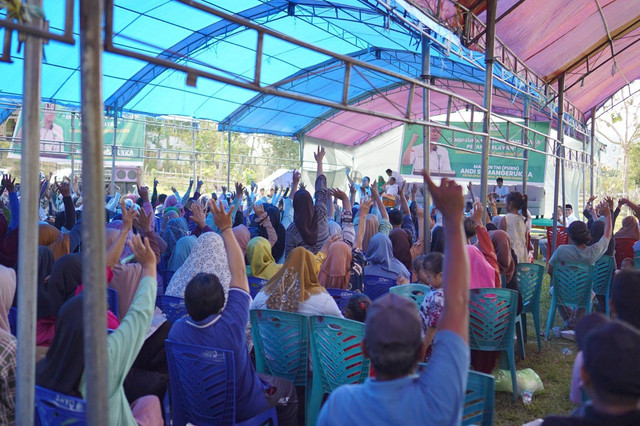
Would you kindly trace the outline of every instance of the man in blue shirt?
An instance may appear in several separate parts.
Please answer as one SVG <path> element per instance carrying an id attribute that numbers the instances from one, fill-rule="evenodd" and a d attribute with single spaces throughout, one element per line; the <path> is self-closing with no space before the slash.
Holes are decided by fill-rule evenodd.
<path id="1" fill-rule="evenodd" d="M 365 337 L 362 343 L 363 351 L 371 360 L 375 373 L 375 379 L 368 379 L 364 384 L 343 386 L 332 392 L 322 409 L 317 422 L 318 426 L 355 424 L 380 425 L 451 425 L 460 424 L 468 374 L 469 358 L 468 332 L 469 266 L 462 223 L 464 203 L 461 187 L 444 177 L 440 187 L 435 186 L 428 175 L 423 173 L 436 206 L 443 216 L 443 227 L 446 241 L 444 256 L 443 274 L 445 306 L 440 320 L 438 335 L 429 364 L 418 374 L 414 374 L 418 362 L 424 359 L 425 346 L 422 339 L 420 318 L 414 304 L 407 299 L 391 294 L 378 299 L 369 308 L 365 324 Z"/>
<path id="2" fill-rule="evenodd" d="M 230 288 L 226 307 L 224 290 L 217 277 L 213 274 L 199 273 L 187 285 L 185 291 L 185 303 L 189 316 L 176 322 L 169 333 L 169 339 L 182 343 L 219 348 L 233 351 L 235 360 L 236 422 L 247 420 L 275 406 L 277 410 L 278 423 L 282 425 L 297 425 L 297 407 L 298 403 L 295 388 L 292 383 L 285 379 L 256 373 L 248 353 L 245 336 L 246 325 L 249 319 L 249 308 L 251 301 L 243 254 L 232 231 L 231 209 L 226 214 L 223 206 L 211 201 L 210 205 L 215 223 L 220 230 L 227 255 L 231 276 Z"/>

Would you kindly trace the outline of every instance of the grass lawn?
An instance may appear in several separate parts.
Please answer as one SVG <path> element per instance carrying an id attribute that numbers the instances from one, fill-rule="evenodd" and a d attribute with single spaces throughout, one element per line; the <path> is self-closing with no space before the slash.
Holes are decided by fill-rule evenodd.
<path id="1" fill-rule="evenodd" d="M 495 396 L 495 406 L 494 425 L 519 425 L 550 414 L 568 414 L 575 408 L 574 404 L 570 402 L 569 397 L 570 382 L 573 363 L 578 350 L 575 342 L 559 338 L 553 338 L 546 342 L 542 336 L 542 352 L 538 353 L 537 342 L 532 318 L 529 314 L 527 319 L 528 333 L 528 340 L 526 346 L 526 356 L 524 360 L 519 359 L 516 351 L 516 369 L 532 368 L 540 377 L 545 389 L 535 393 L 531 405 L 525 405 L 520 398 L 514 403 L 512 393 L 497 392 Z M 540 329 L 544 331 L 550 304 L 549 287 L 549 276 L 545 274 L 541 295 L 540 312 Z M 569 348 L 573 353 L 569 355 L 562 355 L 563 348 Z M 561 325 L 561 316 L 556 314 L 556 325 Z"/>

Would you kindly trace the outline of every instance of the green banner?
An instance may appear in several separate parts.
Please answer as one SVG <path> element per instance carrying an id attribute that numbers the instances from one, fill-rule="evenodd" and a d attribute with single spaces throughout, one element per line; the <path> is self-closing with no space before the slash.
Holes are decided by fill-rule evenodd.
<path id="1" fill-rule="evenodd" d="M 75 160 L 81 160 L 80 143 L 82 139 L 81 134 L 81 124 L 80 115 L 76 114 L 74 119 L 72 113 L 67 111 L 59 111 L 57 105 L 46 103 L 42 106 L 40 125 L 40 160 L 44 162 L 69 163 L 71 159 L 71 153 L 75 152 Z M 117 131 L 116 143 L 118 147 L 117 162 L 133 165 L 142 165 L 142 159 L 137 157 L 143 152 L 145 136 L 145 126 L 142 122 L 119 119 Z M 114 128 L 112 119 L 104 119 L 104 151 L 105 163 L 111 161 Z M 8 158 L 21 158 L 22 118 L 20 113 L 14 132 L 13 138 Z"/>
<path id="2" fill-rule="evenodd" d="M 432 127 L 432 142 L 437 142 L 442 145 L 431 145 L 430 160 L 430 173 L 434 176 L 479 180 L 481 176 L 481 159 L 482 137 L 448 130 L 439 131 Z M 505 181 L 521 181 L 524 169 L 524 150 L 493 141 L 490 153 L 501 157 L 490 157 L 488 175 L 490 180 L 501 176 Z M 405 129 L 399 169 L 402 175 L 420 174 L 423 167 L 423 127 L 418 125 L 406 125 Z M 545 154 L 528 151 L 528 182 L 544 183 L 546 158 Z M 520 127 L 513 125 L 507 126 L 507 122 L 501 122 L 493 125 L 490 133 L 493 138 L 507 139 L 507 127 L 511 143 L 520 143 L 522 133 Z M 546 152 L 546 138 L 529 131 L 529 141 L 533 141 L 536 150 Z M 549 122 L 530 122 L 529 127 L 545 135 L 549 134 Z M 451 126 L 469 130 L 468 123 L 452 122 Z M 474 130 L 481 129 L 483 123 L 475 123 Z"/>

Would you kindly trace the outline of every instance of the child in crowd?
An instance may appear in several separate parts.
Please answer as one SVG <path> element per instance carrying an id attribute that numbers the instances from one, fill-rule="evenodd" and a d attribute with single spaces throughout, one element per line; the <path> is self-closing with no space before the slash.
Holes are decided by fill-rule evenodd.
<path id="1" fill-rule="evenodd" d="M 440 316 L 444 306 L 444 292 L 442 288 L 442 281 L 443 275 L 442 271 L 443 265 L 443 253 L 434 252 L 424 256 L 423 267 L 427 284 L 431 286 L 432 290 L 425 298 L 420 309 L 420 316 L 422 320 L 422 326 L 424 334 L 424 344 L 426 348 L 425 359 L 425 363 L 429 360 L 431 356 L 433 348 L 433 343 Z"/>
<path id="2" fill-rule="evenodd" d="M 426 256 L 424 255 L 419 255 L 413 260 L 412 267 L 413 268 L 412 283 L 415 283 L 428 285 L 427 280 L 426 274 L 423 263 Z"/>
<path id="3" fill-rule="evenodd" d="M 367 311 L 372 302 L 370 298 L 363 294 L 356 294 L 351 296 L 348 301 L 343 310 L 343 313 L 346 319 L 362 322 L 364 323 L 367 315 Z"/>

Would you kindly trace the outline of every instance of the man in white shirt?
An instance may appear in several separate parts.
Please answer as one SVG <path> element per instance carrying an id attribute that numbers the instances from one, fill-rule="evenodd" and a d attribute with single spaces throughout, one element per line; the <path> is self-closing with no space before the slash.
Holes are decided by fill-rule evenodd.
<path id="1" fill-rule="evenodd" d="M 405 182 L 402 176 L 396 171 L 392 171 L 391 169 L 387 169 L 386 172 L 386 173 L 389 178 L 393 177 L 395 180 L 394 184 L 395 182 L 397 185 L 401 185 Z"/>
<path id="2" fill-rule="evenodd" d="M 433 174 L 450 174 L 452 171 L 448 150 L 444 147 L 434 144 L 430 144 L 430 160 L 429 171 Z M 412 174 L 421 174 L 424 162 L 423 144 L 415 145 L 419 136 L 415 133 L 403 154 L 402 163 L 403 166 L 412 165 Z M 441 129 L 431 127 L 431 142 L 439 142 L 441 135 Z"/>
<path id="3" fill-rule="evenodd" d="M 385 185 L 385 193 L 390 196 L 394 197 L 398 195 L 399 186 L 398 185 L 395 177 L 391 176 L 388 181 Z"/>
<path id="4" fill-rule="evenodd" d="M 503 182 L 503 178 L 499 177 L 496 180 L 496 187 L 495 185 L 493 191 L 496 195 L 496 202 L 505 202 L 506 198 L 510 191 L 509 192 L 509 187 L 504 185 Z"/>
<path id="5" fill-rule="evenodd" d="M 578 220 L 578 219 L 573 213 L 573 209 L 571 204 L 567 204 L 566 203 L 565 208 L 566 226 L 568 226 L 572 223 Z"/>

